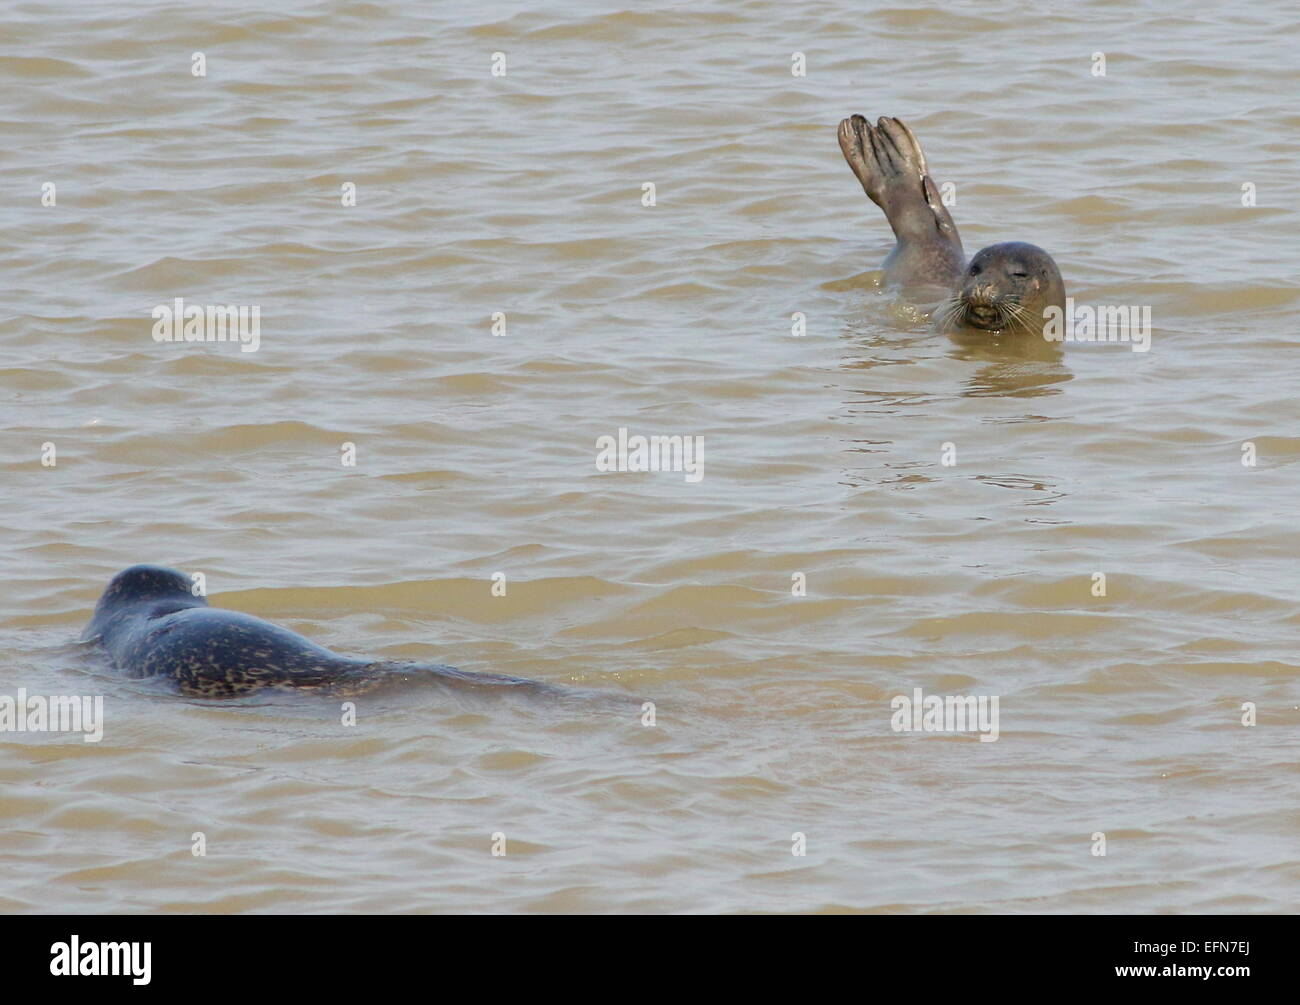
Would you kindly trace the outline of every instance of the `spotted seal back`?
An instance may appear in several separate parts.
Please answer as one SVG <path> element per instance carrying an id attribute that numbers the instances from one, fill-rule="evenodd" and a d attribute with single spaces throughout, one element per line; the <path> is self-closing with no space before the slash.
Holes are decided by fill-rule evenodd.
<path id="1" fill-rule="evenodd" d="M 269 687 L 294 688 L 334 694 L 360 694 L 396 677 L 431 674 L 459 683 L 548 687 L 537 682 L 501 675 L 468 673 L 444 665 L 370 660 L 339 655 L 294 632 L 248 614 L 210 607 L 205 597 L 193 595 L 190 580 L 178 570 L 153 565 L 135 565 L 115 575 L 99 599 L 82 639 L 101 643 L 116 668 L 133 677 L 167 677 L 185 694 L 207 697 L 233 697 Z"/>

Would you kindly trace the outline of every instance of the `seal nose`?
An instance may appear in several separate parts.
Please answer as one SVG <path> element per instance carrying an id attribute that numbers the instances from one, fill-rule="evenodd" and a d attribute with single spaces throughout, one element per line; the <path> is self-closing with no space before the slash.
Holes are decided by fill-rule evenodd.
<path id="1" fill-rule="evenodd" d="M 971 306 L 978 307 L 988 307 L 993 305 L 995 301 L 995 290 L 993 284 L 983 283 L 976 283 L 969 289 L 966 299 Z"/>

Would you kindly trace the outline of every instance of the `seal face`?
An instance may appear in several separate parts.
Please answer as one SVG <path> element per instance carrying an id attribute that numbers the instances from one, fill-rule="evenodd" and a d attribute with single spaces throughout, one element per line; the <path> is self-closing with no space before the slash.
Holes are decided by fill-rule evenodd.
<path id="1" fill-rule="evenodd" d="M 981 250 L 971 259 L 957 288 L 938 318 L 939 327 L 946 330 L 957 324 L 992 332 L 1002 331 L 1041 335 L 1045 309 L 1052 304 L 1064 306 L 1064 285 L 1056 264 L 1046 252 L 1034 245 L 1020 242 L 1008 242 L 990 246 Z"/>
<path id="2" fill-rule="evenodd" d="M 967 265 L 959 234 L 929 172 L 923 152 L 913 132 L 900 120 L 882 116 L 874 127 L 863 117 L 855 114 L 839 123 L 838 138 L 844 157 L 868 196 L 884 211 L 896 237 L 896 245 L 882 264 L 887 284 L 906 288 L 922 286 L 942 287 L 949 291 L 948 299 L 935 316 L 939 330 L 975 329 L 986 333 L 1042 334 L 1047 306 L 1065 307 L 1065 291 L 1059 270 L 1049 254 L 1034 245 L 1017 242 L 998 244 L 980 250 Z"/>

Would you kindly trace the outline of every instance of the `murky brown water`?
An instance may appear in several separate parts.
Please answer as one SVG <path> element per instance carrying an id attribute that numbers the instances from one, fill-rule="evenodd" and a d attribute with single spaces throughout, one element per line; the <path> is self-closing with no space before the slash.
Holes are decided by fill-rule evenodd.
<path id="1" fill-rule="evenodd" d="M 628 9 L 586 2 L 539 14 L 519 4 L 326 3 L 272 5 L 87 4 L 8 8 L 0 26 L 3 309 L 0 313 L 4 506 L 0 514 L 0 693 L 104 695 L 105 739 L 0 733 L 0 908 L 9 911 L 1292 911 L 1300 904 L 1300 669 L 1297 665 L 1297 145 L 1300 35 L 1289 3 L 1180 12 L 1166 3 L 1023 4 L 1018 15 L 963 1 L 921 8 L 715 2 Z M 995 240 L 1029 239 L 1054 253 L 1078 302 L 1152 306 L 1152 349 L 1073 345 L 1058 360 L 955 345 L 873 288 L 869 276 L 893 241 L 840 157 L 834 124 L 853 111 L 908 119 L 939 182 L 953 181 L 967 253 Z M 292 695 L 229 703 L 190 701 L 117 676 L 75 640 L 110 574 L 143 560 L 205 573 L 213 603 L 271 618 L 343 652 L 452 663 L 657 702 L 657 726 L 642 727 L 636 701 L 546 701 L 414 687 L 362 699 L 352 728 L 334 701 Z M 261 349 L 154 343 L 150 310 L 174 300 L 261 306 Z M 1000 696 L 1000 739 L 894 733 L 889 699 L 913 692 Z M 704 437 L 704 476 L 597 472 L 596 439 L 619 431 Z"/>

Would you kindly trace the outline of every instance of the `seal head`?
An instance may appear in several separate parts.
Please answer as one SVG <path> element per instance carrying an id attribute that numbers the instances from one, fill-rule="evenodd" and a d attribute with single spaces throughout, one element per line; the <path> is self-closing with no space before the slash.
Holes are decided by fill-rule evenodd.
<path id="1" fill-rule="evenodd" d="M 101 639 L 107 646 L 129 620 L 155 618 L 187 608 L 208 606 L 206 598 L 193 595 L 191 580 L 175 569 L 154 565 L 141 564 L 130 567 L 114 576 L 97 602 L 94 613 L 82 636 L 83 641 Z"/>
<path id="2" fill-rule="evenodd" d="M 940 327 L 945 329 L 961 325 L 992 332 L 1012 332 L 1042 335 L 1045 308 L 1055 305 L 1064 310 L 1065 292 L 1060 272 L 1050 255 L 1038 246 L 1021 242 L 1006 242 L 984 248 L 975 255 L 967 266 L 960 284 L 940 316 Z"/>

